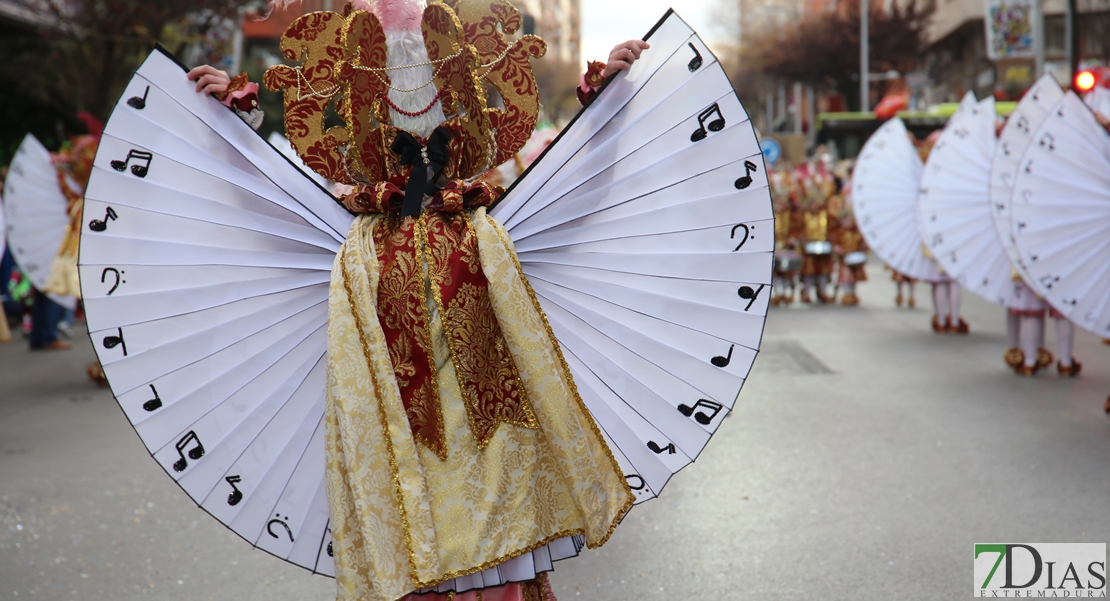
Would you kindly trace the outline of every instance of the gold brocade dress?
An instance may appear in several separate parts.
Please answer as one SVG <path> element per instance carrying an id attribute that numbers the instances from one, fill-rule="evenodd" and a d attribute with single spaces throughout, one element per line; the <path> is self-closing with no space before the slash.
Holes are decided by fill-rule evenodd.
<path id="1" fill-rule="evenodd" d="M 415 437 L 378 310 L 383 273 L 379 253 L 384 233 L 414 220 L 385 214 L 365 215 L 356 219 L 336 261 L 331 281 L 326 422 L 327 478 L 340 600 L 394 600 L 410 592 L 492 567 L 563 537 L 582 534 L 591 548 L 604 544 L 634 499 L 609 449 L 577 393 L 558 346 L 519 266 L 509 236 L 481 207 L 447 216 L 427 211 L 415 220 L 419 246 L 429 250 L 419 233 L 439 219 L 462 223 L 474 236 L 482 270 L 489 283 L 489 297 L 507 349 L 513 359 L 534 421 L 530 424 L 498 423 L 481 446 L 455 369 L 461 362 L 445 334 L 445 312 L 430 280 L 427 254 L 420 254 L 435 377 L 440 401 L 445 458 Z"/>

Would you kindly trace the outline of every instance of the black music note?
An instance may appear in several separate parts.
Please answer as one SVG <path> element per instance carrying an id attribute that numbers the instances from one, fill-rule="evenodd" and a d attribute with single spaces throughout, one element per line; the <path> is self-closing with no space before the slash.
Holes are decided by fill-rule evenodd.
<path id="1" fill-rule="evenodd" d="M 745 161 L 744 165 L 746 170 L 745 175 L 736 180 L 735 187 L 740 190 L 743 190 L 749 187 L 754 181 L 750 174 L 754 171 L 758 173 L 757 165 L 751 161 Z"/>
<path id="2" fill-rule="evenodd" d="M 227 502 L 228 502 L 229 506 L 236 506 L 243 500 L 243 494 L 236 485 L 242 481 L 241 476 L 237 475 L 225 477 L 225 481 L 233 488 L 233 492 L 229 494 Z"/>
<path id="3" fill-rule="evenodd" d="M 758 289 L 753 289 L 748 286 L 741 287 L 738 291 L 738 294 L 741 299 L 748 300 L 749 302 L 744 311 L 749 311 L 766 285 L 765 285 L 760 285 Z M 730 358 L 731 356 L 731 350 L 730 352 Z"/>
<path id="4" fill-rule="evenodd" d="M 137 163 L 142 162 L 142 165 L 139 164 L 131 165 L 131 172 L 136 176 L 140 178 L 144 178 L 148 175 L 151 162 L 153 157 L 153 153 L 132 149 L 124 160 L 113 160 L 110 164 L 112 168 L 119 172 L 125 171 L 130 162 L 134 159 Z"/>
<path id="5" fill-rule="evenodd" d="M 730 364 L 735 346 L 734 343 L 730 348 L 727 356 L 718 356 L 711 359 L 711 363 L 715 366 L 721 368 L 727 367 Z"/>
<path id="6" fill-rule="evenodd" d="M 703 64 L 703 58 L 697 48 L 693 43 L 689 43 L 690 49 L 694 52 L 695 56 L 688 64 L 688 68 L 690 72 L 695 72 L 700 69 Z"/>
<path id="7" fill-rule="evenodd" d="M 334 555 L 333 542 L 329 541 L 328 546 L 327 544 L 326 552 L 329 557 L 334 557 Z"/>
<path id="8" fill-rule="evenodd" d="M 935 248 L 944 242 L 943 234 L 938 233 L 933 236 L 931 240 L 931 246 Z"/>
<path id="9" fill-rule="evenodd" d="M 1011 155 L 1011 153 L 1008 142 L 1002 142 L 1001 146 L 1002 151 L 1006 157 Z"/>
<path id="10" fill-rule="evenodd" d="M 724 129 L 726 122 L 721 112 L 718 104 L 714 103 L 713 105 L 701 113 L 698 117 L 700 127 L 691 135 L 691 142 L 698 142 L 705 139 L 708 135 L 707 131 L 718 132 Z M 705 122 L 714 115 L 718 117 L 710 122 L 707 127 Z"/>
<path id="11" fill-rule="evenodd" d="M 1038 144 L 1043 148 L 1049 148 L 1047 149 L 1053 152 L 1056 148 L 1054 144 L 1055 140 L 1053 135 L 1047 132 L 1042 138 Z"/>
<path id="12" fill-rule="evenodd" d="M 147 98 L 150 90 L 150 86 L 147 86 L 143 96 L 141 98 L 137 96 L 131 97 L 127 102 L 128 105 L 133 108 L 139 110 L 145 109 L 146 105 Z"/>
<path id="13" fill-rule="evenodd" d="M 188 457 L 194 460 L 198 460 L 205 454 L 205 450 L 195 431 L 189 431 L 181 440 L 176 443 L 175 447 L 179 455 L 179 459 L 173 464 L 173 469 L 178 472 L 182 472 L 187 468 L 188 464 L 184 450 L 190 443 L 195 442 L 196 446 L 188 451 Z"/>
<path id="14" fill-rule="evenodd" d="M 656 454 L 661 454 L 666 451 L 667 453 L 672 455 L 676 453 L 676 448 L 673 442 L 664 447 L 660 447 L 658 444 L 653 441 L 649 441 L 647 444 L 647 447 Z"/>
<path id="15" fill-rule="evenodd" d="M 272 526 L 275 524 L 280 524 L 285 530 L 289 538 L 290 542 L 294 542 L 294 538 L 290 528 L 286 522 L 290 517 L 285 516 L 283 520 L 281 514 L 275 514 L 276 518 L 267 523 L 267 531 L 275 540 L 280 536 L 272 531 Z"/>
<path id="16" fill-rule="evenodd" d="M 754 230 L 754 226 L 750 227 L 745 224 L 739 224 L 732 229 L 730 237 L 731 239 L 735 239 L 737 230 L 743 229 L 744 233 L 743 237 L 739 245 L 735 248 L 733 252 L 738 252 L 746 243 L 749 239 L 753 239 L 750 232 Z"/>
<path id="17" fill-rule="evenodd" d="M 103 232 L 107 230 L 108 222 L 111 221 L 117 220 L 118 215 L 110 205 L 106 210 L 106 214 L 103 220 L 95 219 L 89 222 L 89 229 L 96 232 Z"/>
<path id="18" fill-rule="evenodd" d="M 953 134 L 957 137 L 961 139 L 966 139 L 970 135 L 970 131 L 964 128 L 953 130 Z"/>
<path id="19" fill-rule="evenodd" d="M 1030 132 L 1028 119 L 1023 115 L 1022 115 L 1017 122 L 1017 128 L 1027 134 Z"/>
<path id="20" fill-rule="evenodd" d="M 1060 277 L 1056 277 L 1048 275 L 1041 277 L 1040 280 L 1041 284 L 1048 290 L 1053 290 L 1054 284 L 1060 281 Z"/>
<path id="21" fill-rule="evenodd" d="M 163 403 L 154 385 L 152 383 L 150 387 L 154 395 L 153 399 L 146 401 L 143 405 L 143 409 L 148 412 L 153 412 L 162 407 Z"/>
<path id="22" fill-rule="evenodd" d="M 121 283 L 127 283 L 120 278 L 125 273 L 114 268 L 105 268 L 102 273 L 101 283 L 106 283 L 107 274 L 110 272 L 114 273 L 115 277 L 115 282 L 113 286 L 106 295 L 111 296 L 118 288 Z"/>
<path id="23" fill-rule="evenodd" d="M 704 399 L 699 399 L 693 407 L 683 404 L 679 405 L 678 410 L 687 417 L 694 415 L 694 419 L 699 423 L 703 425 L 709 425 L 712 421 L 720 412 L 723 408 L 722 404 Z M 707 409 L 713 413 L 709 414 L 703 411 L 699 411 L 695 416 L 694 412 L 699 406 L 709 408 Z"/>
<path id="24" fill-rule="evenodd" d="M 646 482 L 640 475 L 636 474 L 629 474 L 624 476 L 628 482 L 630 488 L 635 491 L 643 491 L 646 487 Z M 633 478 L 638 482 L 638 484 L 634 484 Z"/>
<path id="25" fill-rule="evenodd" d="M 128 356 L 126 344 L 121 328 L 117 328 L 118 336 L 106 336 L 103 340 L 103 346 L 107 349 L 113 349 L 118 346 L 122 346 L 123 356 Z"/>

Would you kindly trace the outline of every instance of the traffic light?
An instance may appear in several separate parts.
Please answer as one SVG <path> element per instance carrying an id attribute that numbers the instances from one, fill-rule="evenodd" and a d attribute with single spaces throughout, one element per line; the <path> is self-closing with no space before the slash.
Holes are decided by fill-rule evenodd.
<path id="1" fill-rule="evenodd" d="M 1094 88 L 1097 82 L 1097 78 L 1093 72 L 1089 70 L 1085 70 L 1078 73 L 1075 78 L 1075 87 L 1078 92 L 1085 93 Z"/>

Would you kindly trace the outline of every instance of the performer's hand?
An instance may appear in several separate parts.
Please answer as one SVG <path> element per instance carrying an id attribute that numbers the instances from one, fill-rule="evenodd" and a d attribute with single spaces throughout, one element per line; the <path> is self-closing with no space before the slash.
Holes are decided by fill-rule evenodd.
<path id="1" fill-rule="evenodd" d="M 1110 133 L 1110 118 L 1100 112 L 1094 111 L 1094 115 L 1097 122 L 1101 125 Z"/>
<path id="2" fill-rule="evenodd" d="M 651 48 L 649 44 L 645 42 L 637 40 L 630 40 L 614 47 L 610 54 L 609 59 L 603 72 L 603 76 L 607 78 L 621 70 L 628 70 L 635 61 L 640 58 L 642 51 Z"/>
<path id="3" fill-rule="evenodd" d="M 196 82 L 196 92 L 203 92 L 207 95 L 211 95 L 219 93 L 226 92 L 231 81 L 230 76 L 225 72 L 208 65 L 202 65 L 190 71 L 187 75 L 188 79 Z"/>

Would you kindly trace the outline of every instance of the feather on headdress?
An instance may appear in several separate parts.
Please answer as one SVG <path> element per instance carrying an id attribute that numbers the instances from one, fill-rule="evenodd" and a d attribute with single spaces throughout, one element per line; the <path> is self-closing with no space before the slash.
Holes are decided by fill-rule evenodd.
<path id="1" fill-rule="evenodd" d="M 423 0 L 351 0 L 350 4 L 354 9 L 372 12 L 377 18 L 386 32 L 416 30 L 420 28 L 423 12 L 426 5 Z M 276 9 L 285 9 L 300 2 L 300 0 L 270 0 L 271 12 Z"/>

